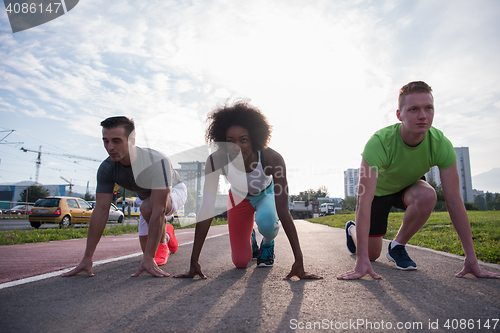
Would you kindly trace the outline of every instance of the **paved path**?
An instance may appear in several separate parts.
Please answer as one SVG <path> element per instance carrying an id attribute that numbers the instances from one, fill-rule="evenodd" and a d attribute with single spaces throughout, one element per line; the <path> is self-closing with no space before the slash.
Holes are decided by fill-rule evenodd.
<path id="1" fill-rule="evenodd" d="M 385 260 L 385 254 L 373 264 L 375 271 L 383 276 L 382 280 L 365 279 L 353 281 L 340 281 L 335 278 L 337 274 L 353 268 L 356 259 L 345 250 L 343 230 L 296 220 L 307 270 L 325 276 L 321 281 L 283 281 L 294 260 L 283 229 L 277 238 L 275 267 L 269 268 L 256 268 L 254 261 L 245 269 L 235 269 L 231 262 L 228 235 L 206 240 L 200 259 L 207 280 L 195 279 L 156 278 L 146 275 L 135 278 L 129 277 L 137 268 L 141 257 L 134 257 L 98 266 L 94 268 L 95 277 L 79 276 L 67 278 L 56 277 L 0 290 L 0 327 L 2 332 L 293 332 L 373 332 L 479 332 L 500 332 L 500 280 L 484 280 L 471 277 L 457 279 L 453 275 L 463 267 L 461 258 L 411 246 L 408 251 L 420 268 L 416 271 L 403 272 L 395 269 L 393 264 Z M 188 271 L 191 245 L 184 245 L 172 256 L 164 268 L 167 272 L 176 274 Z M 500 272 L 499 265 L 487 265 L 490 270 Z M 490 330 L 485 329 L 484 324 L 490 324 Z M 460 331 L 461 326 L 469 329 Z"/>
<path id="2" fill-rule="evenodd" d="M 57 271 L 76 266 L 80 261 L 83 255 L 86 245 L 86 238 L 84 239 L 76 239 L 29 244 L 4 246 L 0 246 L 0 288 L 5 287 L 2 283 L 14 281 L 43 274 Z M 142 254 L 140 246 L 138 233 L 122 235 L 102 237 L 98 245 L 94 254 L 94 262 L 107 262 L 116 258 L 140 256 Z M 176 237 L 179 243 L 186 245 L 192 243 L 194 236 L 194 229 L 181 229 L 176 232 Z M 208 235 L 210 237 L 227 234 L 227 225 L 212 227 Z"/>

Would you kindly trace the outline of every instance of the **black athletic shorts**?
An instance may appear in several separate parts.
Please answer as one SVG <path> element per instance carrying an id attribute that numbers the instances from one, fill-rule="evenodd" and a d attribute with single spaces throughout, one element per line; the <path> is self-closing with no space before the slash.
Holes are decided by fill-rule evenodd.
<path id="1" fill-rule="evenodd" d="M 390 211 L 392 207 L 394 207 L 406 210 L 406 206 L 404 202 L 404 194 L 407 188 L 393 194 L 382 196 L 375 196 L 372 202 L 371 213 L 370 228 L 369 237 L 381 237 L 385 235 L 387 231 L 388 221 L 388 216 Z"/>
<path id="2" fill-rule="evenodd" d="M 404 195 L 406 191 L 411 185 L 396 193 L 384 196 L 375 196 L 372 202 L 370 228 L 369 237 L 381 237 L 386 235 L 388 223 L 388 216 L 392 207 L 395 207 L 401 209 L 406 210 L 407 207 L 404 201 Z M 419 179 L 426 181 L 425 175 Z"/>

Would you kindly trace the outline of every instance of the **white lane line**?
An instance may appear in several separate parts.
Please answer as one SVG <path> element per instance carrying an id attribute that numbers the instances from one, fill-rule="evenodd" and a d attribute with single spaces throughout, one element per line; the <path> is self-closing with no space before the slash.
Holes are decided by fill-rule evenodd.
<path id="1" fill-rule="evenodd" d="M 64 273 L 70 271 L 77 266 L 65 269 L 48 273 L 43 274 L 14 281 L 4 283 L 0 285 L 0 290 L 6 288 L 24 284 L 38 281 L 57 276 L 59 276 Z M 134 257 L 142 255 L 142 251 L 138 253 L 130 254 L 128 255 L 114 258 L 98 261 L 93 263 L 93 267 L 99 266 L 99 265 L 111 262 L 117 261 Z"/>
<path id="2" fill-rule="evenodd" d="M 43 274 L 26 278 L 20 279 L 21 280 L 12 281 L 0 284 L 0 290 L 6 288 L 17 286 L 46 279 L 53 277 L 59 276 L 64 273 L 70 271 L 77 266 L 65 269 Z M 137 253 L 135 253 L 123 256 L 107 259 L 99 261 L 93 263 L 93 267 L 108 263 L 114 262 L 140 256 L 142 255 L 142 251 Z M 230 232 L 225 232 L 225 233 L 207 237 L 205 238 L 208 239 L 226 235 Z M 179 244 L 179 246 L 188 245 L 193 243 L 195 241 L 190 241 L 185 243 Z"/>

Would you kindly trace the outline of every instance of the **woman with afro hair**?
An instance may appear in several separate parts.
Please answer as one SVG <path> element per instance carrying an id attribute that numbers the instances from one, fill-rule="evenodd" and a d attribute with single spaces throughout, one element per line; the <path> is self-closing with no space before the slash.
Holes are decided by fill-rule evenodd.
<path id="1" fill-rule="evenodd" d="M 204 199 L 198 215 L 189 273 L 175 276 L 191 278 L 197 275 L 206 279 L 199 263 L 199 256 L 215 211 L 215 201 L 220 176 L 224 175 L 231 185 L 228 200 L 228 225 L 233 265 L 239 268 L 246 268 L 253 256 L 257 256 L 257 267 L 268 267 L 274 265 L 274 240 L 278 232 L 280 220 L 291 245 L 295 260 L 290 272 L 285 279 L 297 276 L 301 279 L 318 279 L 323 277 L 304 272 L 303 258 L 296 229 L 289 211 L 289 201 L 285 162 L 279 153 L 268 147 L 271 135 L 271 128 L 265 116 L 255 107 L 244 101 L 238 101 L 233 104 L 220 106 L 210 113 L 207 120 L 209 124 L 206 134 L 207 142 L 216 146 L 217 150 L 207 158 L 205 166 L 205 182 L 203 191 Z M 254 219 L 263 238 L 259 250 L 253 230 Z"/>

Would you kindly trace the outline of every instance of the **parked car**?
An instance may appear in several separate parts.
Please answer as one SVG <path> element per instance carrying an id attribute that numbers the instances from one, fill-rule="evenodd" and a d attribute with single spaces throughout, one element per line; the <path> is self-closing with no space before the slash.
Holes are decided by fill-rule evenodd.
<path id="1" fill-rule="evenodd" d="M 117 221 L 118 223 L 122 223 L 124 218 L 124 216 L 123 212 L 116 207 L 113 203 L 111 203 L 110 210 L 109 214 L 108 221 Z M 96 201 L 90 201 L 88 203 L 93 207 L 91 208 L 95 208 Z"/>
<path id="2" fill-rule="evenodd" d="M 36 201 L 28 217 L 31 226 L 38 229 L 42 223 L 54 223 L 59 224 L 60 227 L 67 227 L 75 223 L 88 223 L 93 209 L 91 205 L 81 198 L 57 196 L 42 198 Z"/>
<path id="3" fill-rule="evenodd" d="M 17 205 L 15 206 L 10 209 L 5 209 L 3 213 L 5 214 L 20 215 L 25 215 L 29 213 L 33 207 L 34 206 L 30 205 L 23 204 L 21 205 Z"/>

